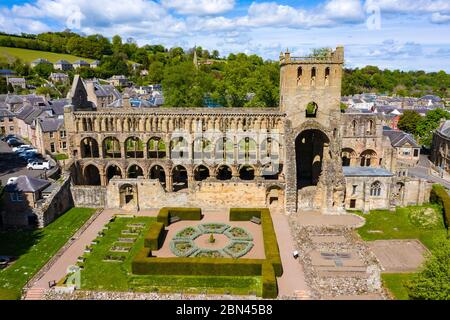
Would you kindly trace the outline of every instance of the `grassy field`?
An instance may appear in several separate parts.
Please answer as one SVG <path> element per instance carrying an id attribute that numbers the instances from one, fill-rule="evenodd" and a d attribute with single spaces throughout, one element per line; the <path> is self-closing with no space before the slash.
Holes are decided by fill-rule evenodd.
<path id="1" fill-rule="evenodd" d="M 56 53 L 42 51 L 25 49 L 8 47 L 0 47 L 0 57 L 4 57 L 8 59 L 14 57 L 21 59 L 24 62 L 30 63 L 35 60 L 39 58 L 44 58 L 48 60 L 53 63 L 59 60 L 63 59 L 68 61 L 72 63 L 76 61 L 81 59 L 86 61 L 90 63 L 94 61 L 93 59 L 78 57 L 73 55 Z"/>
<path id="2" fill-rule="evenodd" d="M 432 204 L 428 204 L 421 206 L 413 206 L 402 208 L 397 208 L 395 213 L 387 210 L 374 210 L 367 214 L 358 213 L 366 219 L 365 225 L 357 230 L 363 240 L 370 241 L 384 239 L 419 239 L 430 251 L 434 248 L 437 239 L 446 237 L 447 232 L 444 225 L 442 210 L 440 206 Z M 384 286 L 389 290 L 395 299 L 402 300 L 408 300 L 408 294 L 407 289 L 403 286 L 405 282 L 411 279 L 414 273 L 383 273 L 382 278 Z"/>
<path id="3" fill-rule="evenodd" d="M 19 258 L 12 265 L 5 269 L 0 271 L 0 300 L 20 295 L 22 288 L 70 238 L 88 219 L 94 213 L 95 209 L 77 208 L 72 208 L 48 226 L 40 230 L 28 231 L 12 231 L 0 232 L 0 255 L 15 256 Z"/>
<path id="4" fill-rule="evenodd" d="M 413 206 L 402 208 L 397 208 L 396 212 L 391 212 L 387 210 L 374 210 L 367 214 L 358 213 L 366 219 L 366 224 L 357 231 L 364 240 L 369 241 L 383 239 L 419 239 L 427 248 L 432 249 L 436 238 L 441 237 L 446 235 L 446 231 L 443 220 L 441 209 L 438 205 L 427 204 L 422 206 Z"/>
<path id="5" fill-rule="evenodd" d="M 152 292 L 199 293 L 222 294 L 226 293 L 235 294 L 261 294 L 261 277 L 203 276 L 172 276 L 158 275 L 140 276 L 131 274 L 131 263 L 134 256 L 143 246 L 143 238 L 150 224 L 157 219 L 149 217 L 137 217 L 135 218 L 118 218 L 108 224 L 109 229 L 105 231 L 105 235 L 96 239 L 100 242 L 92 246 L 92 253 L 85 253 L 86 261 L 82 264 L 84 268 L 81 272 L 81 288 L 87 290 L 126 291 Z M 122 230 L 128 229 L 127 224 L 142 223 L 146 225 L 139 234 L 135 243 L 128 245 L 120 242 L 120 246 L 130 246 L 131 250 L 126 253 L 115 253 L 109 251 L 113 245 L 118 245 L 116 242 L 119 237 L 131 237 L 122 234 Z M 126 259 L 122 262 L 107 262 L 103 261 L 106 256 L 122 256 Z"/>
<path id="6" fill-rule="evenodd" d="M 381 275 L 384 286 L 388 288 L 389 292 L 392 294 L 395 299 L 400 300 L 408 300 L 408 294 L 407 290 L 404 286 L 404 283 L 413 277 L 413 273 L 392 273 L 390 274 L 383 274 Z"/>

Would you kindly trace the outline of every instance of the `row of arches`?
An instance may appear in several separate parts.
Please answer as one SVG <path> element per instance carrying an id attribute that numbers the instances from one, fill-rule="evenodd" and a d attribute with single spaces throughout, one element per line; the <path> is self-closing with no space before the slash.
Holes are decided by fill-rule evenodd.
<path id="1" fill-rule="evenodd" d="M 168 176 L 169 174 L 172 179 L 173 185 L 173 190 L 177 191 L 188 187 L 188 172 L 185 166 L 179 165 L 176 166 L 169 171 L 166 171 L 161 165 L 155 165 L 150 168 L 147 176 L 151 179 L 157 179 L 165 189 Z M 210 169 L 204 165 L 197 165 L 193 171 L 193 181 L 202 181 L 212 176 L 213 176 L 219 180 L 230 180 L 233 176 L 231 167 L 227 165 L 222 165 L 218 166 L 215 172 L 210 172 Z M 122 178 L 133 178 L 144 177 L 144 171 L 139 165 L 135 164 L 130 165 L 124 173 L 119 166 L 112 164 L 105 169 L 104 175 L 108 183 L 114 176 L 118 176 Z M 84 180 L 86 185 L 101 185 L 101 173 L 97 166 L 93 164 L 88 164 L 83 171 Z M 238 170 L 240 180 L 255 180 L 255 168 L 250 165 L 243 165 Z"/>
<path id="2" fill-rule="evenodd" d="M 204 115 L 200 116 L 185 115 L 179 114 L 171 116 L 157 115 L 116 115 L 95 113 L 88 115 L 80 115 L 75 118 L 75 125 L 78 132 L 164 132 L 168 133 L 177 130 L 186 130 L 189 132 L 198 132 L 210 130 L 225 132 L 229 131 L 268 130 L 276 129 L 281 131 L 283 127 L 283 120 L 281 116 L 275 115 L 269 115 L 229 116 L 225 115 L 215 116 Z"/>
<path id="3" fill-rule="evenodd" d="M 168 157 L 172 159 L 178 158 L 182 159 L 190 156 L 194 159 L 208 159 L 233 160 L 235 157 L 235 143 L 229 138 L 220 138 L 213 143 L 211 140 L 204 138 L 198 138 L 191 144 L 183 137 L 172 138 L 168 145 L 164 140 L 159 137 L 152 137 L 145 143 L 138 137 L 133 136 L 126 139 L 122 146 L 119 140 L 115 137 L 106 137 L 102 142 L 102 152 L 100 151 L 99 144 L 96 139 L 89 137 L 83 138 L 80 142 L 80 152 L 81 158 L 123 158 L 137 158 L 164 159 Z M 243 137 L 237 144 L 237 160 L 244 161 L 254 161 L 258 160 L 258 151 L 260 160 L 264 159 L 268 160 L 272 158 L 278 159 L 280 154 L 280 145 L 278 141 L 270 137 L 263 140 L 260 145 L 253 138 L 247 137 Z"/>
<path id="4" fill-rule="evenodd" d="M 370 149 L 365 150 L 358 156 L 356 152 L 351 148 L 343 148 L 341 152 L 342 166 L 358 166 L 367 167 L 380 166 L 381 158 L 379 159 L 377 154 L 374 150 Z"/>
<path id="5" fill-rule="evenodd" d="M 321 70 L 314 66 L 309 68 L 307 67 L 301 66 L 297 68 L 297 86 L 306 85 L 311 85 L 309 86 L 321 85 L 326 86 L 330 85 L 331 68 L 326 66 L 323 70 L 323 74 L 321 74 Z"/>

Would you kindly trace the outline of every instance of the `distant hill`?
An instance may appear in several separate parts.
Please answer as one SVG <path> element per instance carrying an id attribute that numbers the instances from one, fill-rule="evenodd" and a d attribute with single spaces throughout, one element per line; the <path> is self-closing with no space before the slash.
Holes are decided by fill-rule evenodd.
<path id="1" fill-rule="evenodd" d="M 81 59 L 86 61 L 86 62 L 90 63 L 94 61 L 93 59 L 84 58 L 68 54 L 64 54 L 42 51 L 35 50 L 16 48 L 8 47 L 4 47 L 0 46 L 0 58 L 13 58 L 15 57 L 20 59 L 24 62 L 29 63 L 39 58 L 44 58 L 48 60 L 53 63 L 59 60 L 63 59 L 68 61 L 72 63 L 76 61 Z"/>

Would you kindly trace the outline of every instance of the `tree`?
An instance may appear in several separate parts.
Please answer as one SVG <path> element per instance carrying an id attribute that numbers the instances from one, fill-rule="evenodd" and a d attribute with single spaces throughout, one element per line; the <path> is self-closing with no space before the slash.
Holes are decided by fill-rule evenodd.
<path id="1" fill-rule="evenodd" d="M 50 75 L 54 70 L 53 65 L 51 64 L 41 63 L 39 64 L 33 68 L 33 73 L 37 74 L 41 77 L 46 78 L 48 78 Z"/>
<path id="2" fill-rule="evenodd" d="M 450 300 L 450 240 L 443 238 L 438 241 L 438 243 L 432 251 L 432 255 L 426 262 L 421 272 L 416 275 L 406 286 L 408 293 L 410 299 L 431 300 Z"/>
<path id="3" fill-rule="evenodd" d="M 0 94 L 7 94 L 8 92 L 8 87 L 6 79 L 4 77 L 0 77 Z"/>
<path id="4" fill-rule="evenodd" d="M 417 126 L 418 124 L 422 119 L 421 115 L 416 111 L 412 110 L 406 110 L 400 117 L 398 124 L 399 129 L 411 134 L 416 135 Z"/>
<path id="5" fill-rule="evenodd" d="M 425 117 L 421 119 L 421 121 L 417 124 L 417 128 L 416 130 L 417 134 L 420 138 L 420 142 L 424 145 L 429 146 L 431 145 L 433 132 L 437 129 L 440 123 L 441 119 L 447 120 L 450 119 L 450 112 L 440 108 L 428 111 Z"/>
<path id="6" fill-rule="evenodd" d="M 122 48 L 122 38 L 118 35 L 114 35 L 112 39 L 112 47 L 114 52 L 120 52 Z"/>

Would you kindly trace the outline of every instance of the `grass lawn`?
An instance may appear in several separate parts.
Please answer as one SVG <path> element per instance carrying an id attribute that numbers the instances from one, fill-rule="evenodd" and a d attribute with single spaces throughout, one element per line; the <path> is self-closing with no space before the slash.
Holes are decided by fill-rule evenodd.
<path id="1" fill-rule="evenodd" d="M 48 60 L 53 63 L 59 60 L 63 59 L 68 61 L 72 63 L 76 61 L 81 59 L 86 61 L 86 62 L 90 63 L 94 61 L 93 59 L 84 58 L 68 54 L 64 54 L 42 51 L 26 49 L 7 47 L 0 47 L 0 56 L 3 56 L 7 58 L 16 57 L 20 59 L 24 62 L 30 63 L 35 60 L 39 58 L 44 58 Z"/>
<path id="2" fill-rule="evenodd" d="M 86 261 L 82 264 L 84 268 L 81 272 L 81 289 L 88 290 L 121 291 L 195 293 L 202 293 L 206 291 L 211 294 L 215 293 L 220 294 L 226 293 L 235 294 L 256 294 L 261 295 L 262 286 L 260 277 L 201 276 L 177 276 L 155 275 L 132 275 L 131 270 L 131 262 L 136 253 L 142 248 L 144 243 L 143 239 L 151 223 L 157 221 L 153 217 L 117 218 L 109 224 L 104 236 L 96 239 L 100 242 L 92 246 L 92 253 L 85 253 Z M 128 229 L 127 224 L 144 223 L 144 227 L 133 244 L 115 243 L 120 238 L 134 237 L 122 234 L 122 230 Z M 126 253 L 114 253 L 109 251 L 113 245 L 130 246 L 131 250 Z M 122 262 L 106 262 L 102 260 L 107 256 L 122 256 L 126 259 Z"/>
<path id="3" fill-rule="evenodd" d="M 20 295 L 22 288 L 69 239 L 88 219 L 94 213 L 95 209 L 79 208 L 72 208 L 49 225 L 43 229 L 30 231 L 10 231 L 0 232 L 0 255 L 15 256 L 19 258 L 12 265 L 5 269 L 0 271 L 0 299 L 5 298 L 9 295 Z"/>
<path id="4" fill-rule="evenodd" d="M 68 155 L 66 154 L 57 154 L 54 156 L 56 160 L 64 160 L 69 159 Z"/>
<path id="5" fill-rule="evenodd" d="M 366 219 L 366 224 L 357 231 L 364 240 L 369 241 L 384 239 L 419 239 L 427 248 L 432 249 L 436 238 L 446 235 L 446 230 L 443 221 L 443 217 L 441 212 L 441 208 L 437 205 L 431 204 L 427 204 L 422 206 L 413 206 L 402 208 L 397 208 L 395 213 L 387 210 L 374 210 L 367 214 L 358 213 Z"/>
<path id="6" fill-rule="evenodd" d="M 414 274 L 412 273 L 390 273 L 388 274 L 386 273 L 381 275 L 383 284 L 397 300 L 408 300 L 408 294 L 407 290 L 404 286 L 405 282 L 411 279 Z"/>

